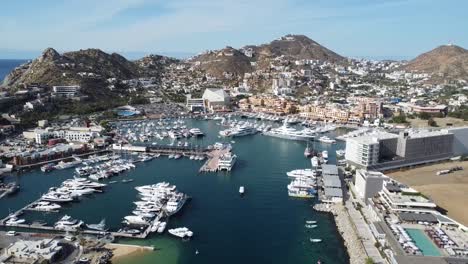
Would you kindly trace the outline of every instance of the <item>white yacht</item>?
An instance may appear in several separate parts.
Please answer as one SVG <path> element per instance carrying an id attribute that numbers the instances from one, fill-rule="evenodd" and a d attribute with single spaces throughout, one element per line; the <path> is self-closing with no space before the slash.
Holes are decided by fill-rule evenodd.
<path id="1" fill-rule="evenodd" d="M 288 190 L 288 195 L 292 197 L 307 198 L 313 198 L 315 193 L 315 191 L 311 188 L 303 188 L 292 186 L 291 184 L 287 186 Z"/>
<path id="2" fill-rule="evenodd" d="M 85 225 L 90 229 L 100 231 L 106 231 L 105 223 L 105 219 L 103 219 L 97 224 L 93 224 Z"/>
<path id="3" fill-rule="evenodd" d="M 312 140 L 316 137 L 315 136 L 312 131 L 308 130 L 298 130 L 294 128 L 290 127 L 288 127 L 286 122 L 284 122 L 282 126 L 263 133 L 265 135 L 280 138 L 292 140 L 304 141 L 308 141 Z"/>
<path id="4" fill-rule="evenodd" d="M 62 194 L 58 193 L 51 191 L 53 192 L 49 192 L 46 194 L 42 195 L 41 199 L 42 201 L 55 202 L 70 202 L 74 200 L 74 198 L 69 194 Z"/>
<path id="5" fill-rule="evenodd" d="M 200 129 L 196 128 L 193 128 L 189 130 L 190 134 L 191 134 L 196 137 L 204 136 L 204 134 Z"/>
<path id="6" fill-rule="evenodd" d="M 328 155 L 328 151 L 327 150 L 323 150 L 322 153 L 322 157 L 323 163 L 326 163 L 324 164 L 328 163 L 328 157 L 329 159 Z"/>
<path id="7" fill-rule="evenodd" d="M 316 156 L 315 156 L 311 158 L 311 163 L 312 167 L 316 168 L 319 167 L 319 158 Z"/>
<path id="8" fill-rule="evenodd" d="M 41 211 L 48 212 L 55 211 L 61 208 L 62 207 L 58 204 L 44 201 L 39 201 L 31 206 L 30 209 L 36 210 L 37 211 Z"/>
<path id="9" fill-rule="evenodd" d="M 80 160 L 72 160 L 74 161 L 66 162 L 60 161 L 55 167 L 55 169 L 61 170 L 64 169 L 72 168 L 82 163 L 82 161 Z"/>
<path id="10" fill-rule="evenodd" d="M 83 225 L 84 224 L 83 221 L 81 221 L 74 219 L 67 215 L 64 215 L 60 220 L 55 223 L 54 228 L 58 230 L 73 231 L 77 229 Z"/>
<path id="11" fill-rule="evenodd" d="M 9 226 L 21 224 L 25 223 L 25 219 L 20 219 L 15 216 L 11 217 L 5 222 L 5 225 Z"/>
<path id="12" fill-rule="evenodd" d="M 219 133 L 221 136 L 228 137 L 238 137 L 255 134 L 259 131 L 255 128 L 250 126 L 238 126 L 240 127 L 236 127 L 229 129 L 220 131 Z"/>
<path id="13" fill-rule="evenodd" d="M 168 232 L 173 235 L 182 238 L 189 238 L 193 236 L 193 232 L 189 230 L 189 229 L 185 227 L 180 227 L 182 228 L 169 229 Z"/>
<path id="14" fill-rule="evenodd" d="M 339 157 L 343 157 L 345 154 L 345 150 L 341 149 L 337 150 L 336 151 L 336 155 Z"/>
<path id="15" fill-rule="evenodd" d="M 182 137 L 182 136 L 179 132 L 172 130 L 168 132 L 169 137 L 171 137 L 173 139 L 178 139 Z"/>
<path id="16" fill-rule="evenodd" d="M 331 144 L 335 144 L 336 142 L 337 141 L 326 136 L 323 136 L 319 138 L 318 141 L 324 143 Z"/>
<path id="17" fill-rule="evenodd" d="M 186 200 L 187 199 L 185 195 L 179 195 L 181 196 L 172 197 L 169 199 L 166 205 L 166 210 L 169 215 L 173 215 L 177 213 L 183 206 L 185 204 Z"/>
<path id="18" fill-rule="evenodd" d="M 220 157 L 218 163 L 218 169 L 221 170 L 231 171 L 232 168 L 236 162 L 237 158 L 237 157 L 234 153 L 234 155 L 230 152 L 228 152 Z"/>
<path id="19" fill-rule="evenodd" d="M 158 230 L 157 228 L 157 233 L 163 233 L 166 227 L 167 223 L 165 222 L 161 222 L 159 225 Z"/>
<path id="20" fill-rule="evenodd" d="M 314 178 L 318 175 L 317 174 L 316 170 L 310 169 L 295 169 L 297 170 L 293 170 L 286 173 L 287 175 L 288 176 L 294 178 Z"/>
<path id="21" fill-rule="evenodd" d="M 148 225 L 149 223 L 149 221 L 145 217 L 133 215 L 129 215 L 131 216 L 125 216 L 124 219 L 125 219 L 124 222 L 125 223 L 129 225 Z"/>

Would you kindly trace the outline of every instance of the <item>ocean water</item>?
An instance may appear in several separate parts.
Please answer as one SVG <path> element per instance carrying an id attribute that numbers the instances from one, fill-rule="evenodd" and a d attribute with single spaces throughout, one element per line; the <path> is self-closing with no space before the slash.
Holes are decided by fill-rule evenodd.
<path id="1" fill-rule="evenodd" d="M 167 228 L 185 226 L 194 231 L 194 237 L 186 242 L 166 234 L 156 234 L 145 240 L 125 239 L 117 242 L 155 246 L 156 251 L 122 258 L 118 264 L 143 263 L 187 264 L 218 263 L 234 264 L 243 263 L 265 264 L 270 263 L 316 263 L 319 258 L 324 263 L 350 263 L 341 238 L 330 215 L 319 213 L 313 210 L 312 206 L 316 201 L 288 197 L 286 186 L 290 181 L 285 173 L 293 169 L 310 167 L 310 161 L 303 156 L 305 143 L 285 140 L 259 135 L 234 138 L 233 148 L 238 160 L 233 170 L 229 173 L 197 173 L 203 162 L 186 159 L 172 160 L 162 157 L 146 163 L 141 163 L 133 170 L 113 178 L 117 183 L 108 185 L 103 193 L 84 198 L 79 202 L 68 205 L 58 213 L 45 213 L 28 212 L 23 216 L 27 221 L 40 220 L 52 223 L 66 214 L 89 223 L 98 223 L 103 217 L 111 229 L 116 230 L 120 227 L 124 216 L 129 215 L 134 208 L 133 201 L 137 200 L 136 186 L 166 181 L 176 185 L 179 190 L 193 197 L 176 216 L 171 217 Z M 73 170 L 56 171 L 46 174 L 36 171 L 9 177 L 8 181 L 17 180 L 21 186 L 21 191 L 14 196 L 0 200 L 0 213 L 2 217 L 36 199 L 50 187 L 57 186 L 65 179 L 73 177 Z M 187 120 L 187 127 L 199 127 L 207 136 L 201 139 L 191 139 L 199 144 L 207 145 L 223 139 L 217 137 L 220 126 L 214 121 Z M 335 145 L 324 145 L 317 143 L 314 147 L 319 150 L 329 149 L 331 163 L 335 158 L 335 149 L 344 147 L 341 142 Z M 319 227 L 307 230 L 304 226 L 306 220 L 316 220 Z M 238 191 L 241 185 L 245 186 L 247 192 L 241 198 Z M 323 243 L 310 243 L 309 238 L 323 238 Z M 121 179 L 135 179 L 130 183 L 120 183 Z"/>
<path id="2" fill-rule="evenodd" d="M 27 61 L 25 60 L 16 60 L 4 59 L 0 59 L 0 84 L 1 84 L 8 73 L 16 67 Z"/>

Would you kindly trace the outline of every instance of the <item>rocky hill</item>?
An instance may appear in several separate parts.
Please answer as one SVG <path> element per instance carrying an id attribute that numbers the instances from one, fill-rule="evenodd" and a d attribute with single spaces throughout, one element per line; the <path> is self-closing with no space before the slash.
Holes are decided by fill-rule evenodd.
<path id="1" fill-rule="evenodd" d="M 287 35 L 269 43 L 258 46 L 247 46 L 243 48 L 252 48 L 257 57 L 276 57 L 283 56 L 289 59 L 301 60 L 302 59 L 309 59 L 333 62 L 340 62 L 345 60 L 345 58 L 319 44 L 306 36 L 302 35 Z"/>
<path id="2" fill-rule="evenodd" d="M 209 74 L 218 78 L 224 78 L 226 74 L 236 76 L 243 76 L 244 73 L 253 71 L 250 61 L 248 57 L 238 50 L 231 47 L 227 47 L 220 50 L 206 52 L 195 57 L 190 60 L 196 68 L 201 69 L 205 71 Z"/>
<path id="3" fill-rule="evenodd" d="M 428 73 L 432 75 L 433 79 L 463 79 L 468 80 L 468 50 L 455 45 L 444 45 L 422 54 L 410 61 L 404 67 L 405 70 L 415 72 L 424 73 Z"/>
<path id="4" fill-rule="evenodd" d="M 168 66 L 171 64 L 180 62 L 180 60 L 173 58 L 160 55 L 156 55 L 152 54 L 144 57 L 138 60 L 134 61 L 134 63 L 138 66 L 140 73 L 140 75 L 145 76 L 159 76 L 166 68 Z"/>
<path id="5" fill-rule="evenodd" d="M 252 72 L 257 67 L 263 69 L 268 68 L 273 59 L 277 57 L 284 57 L 285 59 L 294 60 L 309 59 L 333 62 L 343 62 L 347 59 L 341 56 L 303 35 L 286 35 L 267 44 L 263 44 L 258 46 L 254 45 L 245 46 L 238 50 L 228 46 L 224 49 L 206 52 L 191 59 L 190 61 L 194 66 L 204 70 L 208 73 L 219 78 L 223 78 L 226 73 L 230 73 L 236 76 L 241 76 L 247 72 Z"/>
<path id="6" fill-rule="evenodd" d="M 56 85 L 60 85 L 81 84 L 85 82 L 89 82 L 89 79 L 104 80 L 110 78 L 128 79 L 138 77 L 140 72 L 139 67 L 134 63 L 115 53 L 109 54 L 97 49 L 88 49 L 60 54 L 52 48 L 48 48 L 39 57 L 32 61 L 15 69 L 4 79 L 4 85 L 8 87 L 15 87 L 21 84 L 26 84 L 37 83 L 51 86 Z"/>

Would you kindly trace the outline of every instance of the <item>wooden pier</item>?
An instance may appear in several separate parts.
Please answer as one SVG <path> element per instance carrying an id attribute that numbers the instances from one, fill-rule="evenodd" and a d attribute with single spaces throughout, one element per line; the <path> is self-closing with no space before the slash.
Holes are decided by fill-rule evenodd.
<path id="1" fill-rule="evenodd" d="M 189 147 L 179 146 L 157 145 L 150 145 L 152 146 L 147 146 L 147 152 L 155 153 L 163 155 L 171 155 L 178 154 L 187 156 L 188 155 L 204 156 L 205 157 L 208 155 L 209 151 L 208 149 L 204 148 Z"/>

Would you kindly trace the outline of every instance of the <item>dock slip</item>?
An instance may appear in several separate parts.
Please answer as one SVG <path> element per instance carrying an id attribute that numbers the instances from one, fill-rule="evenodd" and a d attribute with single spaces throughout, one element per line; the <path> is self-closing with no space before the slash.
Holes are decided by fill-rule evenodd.
<path id="1" fill-rule="evenodd" d="M 218 171 L 218 166 L 220 157 L 230 152 L 232 150 L 228 148 L 224 148 L 222 149 L 214 149 L 210 151 L 207 153 L 208 159 L 202 167 L 201 167 L 199 172 L 214 172 Z"/>

